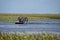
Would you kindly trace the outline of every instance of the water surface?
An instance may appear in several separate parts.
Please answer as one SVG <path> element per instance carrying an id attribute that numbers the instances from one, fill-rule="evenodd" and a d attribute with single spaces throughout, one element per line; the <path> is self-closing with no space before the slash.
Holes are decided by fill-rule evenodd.
<path id="1" fill-rule="evenodd" d="M 60 20 L 50 20 L 46 21 L 29 21 L 28 23 L 22 24 L 16 24 L 13 22 L 0 22 L 0 31 L 3 32 L 55 32 L 60 33 Z"/>

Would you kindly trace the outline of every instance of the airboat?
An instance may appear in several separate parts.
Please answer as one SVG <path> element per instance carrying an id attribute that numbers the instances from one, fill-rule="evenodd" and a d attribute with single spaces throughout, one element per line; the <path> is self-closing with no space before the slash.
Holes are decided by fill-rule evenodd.
<path id="1" fill-rule="evenodd" d="M 28 22 L 28 18 L 26 17 L 18 17 L 16 22 L 14 23 L 17 24 L 25 24 L 23 23 Z"/>

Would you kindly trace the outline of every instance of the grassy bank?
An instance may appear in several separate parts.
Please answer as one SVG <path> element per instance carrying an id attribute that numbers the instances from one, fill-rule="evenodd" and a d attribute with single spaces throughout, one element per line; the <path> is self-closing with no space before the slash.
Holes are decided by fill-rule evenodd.
<path id="1" fill-rule="evenodd" d="M 39 20 L 43 20 L 56 19 L 60 19 L 60 14 L 0 14 L 0 21 L 8 22 L 12 22 L 16 21 L 18 16 L 24 16 L 28 17 L 29 22 L 31 20 L 37 21 Z"/>
<path id="2" fill-rule="evenodd" d="M 19 34 L 13 33 L 15 34 L 10 33 L 12 34 L 6 33 L 4 33 L 0 32 L 0 40 L 60 40 L 60 35 L 55 34 L 51 33 L 50 34 L 46 33 L 33 34 L 25 34 L 27 33 L 23 34 Z"/>

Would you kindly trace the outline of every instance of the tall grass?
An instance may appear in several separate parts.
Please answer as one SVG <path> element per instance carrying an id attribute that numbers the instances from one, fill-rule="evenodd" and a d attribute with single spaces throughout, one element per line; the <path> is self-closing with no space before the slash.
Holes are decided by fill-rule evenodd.
<path id="1" fill-rule="evenodd" d="M 16 21 L 18 16 L 24 16 L 28 17 L 29 22 L 30 20 L 35 21 L 43 20 L 56 19 L 60 19 L 60 14 L 0 14 L 0 21 L 8 22 L 12 22 Z"/>
<path id="2" fill-rule="evenodd" d="M 26 34 L 20 34 L 12 33 L 8 34 L 10 33 L 4 33 L 0 32 L 0 40 L 60 40 L 60 35 L 49 33 L 51 34 L 46 33 L 42 33 L 34 34 L 28 34 L 24 33 Z"/>

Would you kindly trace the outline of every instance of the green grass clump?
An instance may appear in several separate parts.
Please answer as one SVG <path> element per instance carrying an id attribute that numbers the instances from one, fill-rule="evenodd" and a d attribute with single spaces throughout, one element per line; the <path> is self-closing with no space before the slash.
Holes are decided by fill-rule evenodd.
<path id="1" fill-rule="evenodd" d="M 43 33 L 33 34 L 25 34 L 27 33 L 23 34 L 19 34 L 13 33 L 15 34 L 9 33 L 11 34 L 7 33 L 4 33 L 0 32 L 0 40 L 60 40 L 60 35 L 54 34 Z"/>

